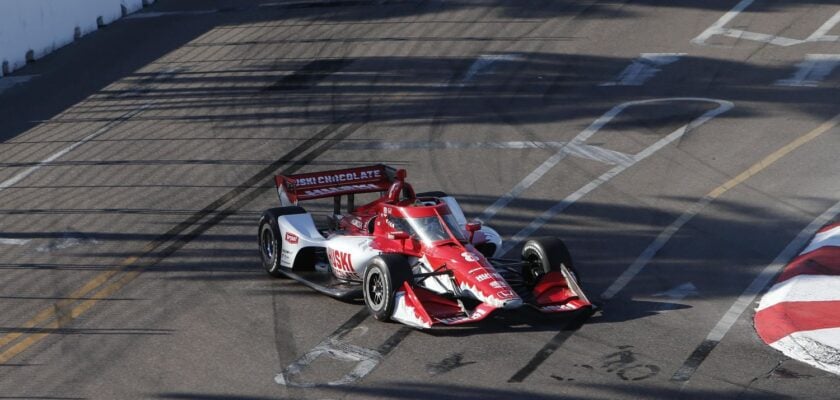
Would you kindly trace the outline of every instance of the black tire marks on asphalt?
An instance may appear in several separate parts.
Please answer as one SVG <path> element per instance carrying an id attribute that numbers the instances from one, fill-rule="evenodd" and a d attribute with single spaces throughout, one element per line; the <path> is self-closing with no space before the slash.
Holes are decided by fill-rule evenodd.
<path id="1" fill-rule="evenodd" d="M 636 353 L 631 350 L 633 346 L 627 345 L 617 347 L 617 351 L 606 355 L 601 358 L 602 364 L 597 368 L 587 364 L 575 364 L 574 367 L 587 373 L 593 372 L 597 370 L 615 374 L 619 378 L 624 381 L 639 381 L 648 379 L 658 375 L 661 370 L 659 366 L 652 364 L 643 364 L 639 362 Z M 570 377 L 565 377 L 555 374 L 550 376 L 557 381 L 574 381 L 577 379 Z"/>
<path id="2" fill-rule="evenodd" d="M 525 366 L 515 373 L 512 377 L 508 379 L 508 383 L 521 383 L 539 367 L 544 362 L 570 337 L 594 314 L 594 310 L 584 310 L 576 315 L 565 323 L 558 333 L 541 348 Z"/>
<path id="3" fill-rule="evenodd" d="M 430 375 L 435 375 L 444 374 L 461 367 L 477 363 L 472 361 L 463 362 L 463 353 L 459 352 L 451 355 L 436 363 L 428 363 L 425 368 Z"/>

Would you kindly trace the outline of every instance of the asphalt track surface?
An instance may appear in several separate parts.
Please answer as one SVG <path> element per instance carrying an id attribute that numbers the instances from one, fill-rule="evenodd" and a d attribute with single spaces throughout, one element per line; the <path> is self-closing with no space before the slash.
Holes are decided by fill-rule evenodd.
<path id="1" fill-rule="evenodd" d="M 840 28 L 827 23 L 840 9 L 836 1 L 496 1 L 158 1 L 146 17 L 119 21 L 15 73 L 37 77 L 0 93 L 0 398 L 107 399 L 571 398 L 586 399 L 686 398 L 833 398 L 840 378 L 789 359 L 761 343 L 752 326 L 757 278 L 805 228 L 837 203 L 840 190 L 839 70 L 805 63 L 840 51 Z M 544 321 L 530 316 L 503 316 L 474 327 L 423 332 L 372 320 L 359 304 L 335 301 L 288 280 L 270 279 L 260 268 L 255 240 L 258 214 L 277 203 L 270 175 L 335 168 L 381 162 L 406 168 L 416 190 L 443 190 L 459 198 L 469 216 L 481 216 L 508 239 L 527 227 L 536 235 L 556 235 L 567 241 L 589 294 L 604 305 L 595 316 Z M 642 53 L 666 53 L 640 60 Z"/>

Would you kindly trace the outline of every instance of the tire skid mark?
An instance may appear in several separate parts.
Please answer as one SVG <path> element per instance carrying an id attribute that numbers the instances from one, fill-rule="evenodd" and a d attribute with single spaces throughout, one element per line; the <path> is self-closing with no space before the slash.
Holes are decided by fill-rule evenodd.
<path id="1" fill-rule="evenodd" d="M 139 255 L 131 256 L 123 260 L 117 268 L 102 272 L 70 295 L 68 300 L 61 300 L 54 305 L 44 309 L 22 325 L 23 328 L 34 328 L 43 322 L 54 320 L 59 316 L 56 310 L 66 310 L 78 299 L 99 288 L 117 275 L 121 275 L 119 279 L 87 300 L 72 308 L 65 323 L 70 322 L 88 310 L 100 300 L 106 298 L 132 281 L 145 269 L 158 263 L 178 250 L 262 194 L 268 187 L 259 184 L 281 167 L 286 166 L 284 173 L 293 173 L 309 163 L 340 141 L 359 129 L 364 123 L 356 123 L 348 125 L 338 121 L 326 127 L 241 184 L 218 198 L 210 204 L 183 221 L 145 246 Z M 0 365 L 5 363 L 27 348 L 45 338 L 49 333 L 29 334 L 16 344 L 0 353 Z M 24 332 L 14 332 L 0 337 L 0 348 L 22 337 Z M 325 142 L 295 161 L 294 157 L 321 141 Z M 215 212 L 212 217 L 183 235 L 182 234 L 201 220 Z M 237 198 L 241 193 L 246 193 L 225 209 L 216 211 L 224 205 Z M 49 325 L 58 324 L 54 321 Z M 171 241 L 167 247 L 163 246 Z"/>

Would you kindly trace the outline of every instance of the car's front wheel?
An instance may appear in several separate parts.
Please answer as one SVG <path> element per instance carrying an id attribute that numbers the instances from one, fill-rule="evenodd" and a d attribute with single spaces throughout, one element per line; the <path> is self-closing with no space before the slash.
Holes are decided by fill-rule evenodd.
<path id="1" fill-rule="evenodd" d="M 363 282 L 363 295 L 365 304 L 371 315 L 378 320 L 389 321 L 394 309 L 396 300 L 395 295 L 403 283 L 411 279 L 411 268 L 404 256 L 393 254 L 383 254 L 372 259 L 365 271 Z"/>
<path id="2" fill-rule="evenodd" d="M 554 271 L 562 272 L 564 266 L 578 281 L 578 275 L 573 264 L 571 256 L 565 244 L 559 238 L 549 237 L 528 240 L 523 247 L 522 254 L 522 260 L 525 261 L 525 265 L 522 269 L 522 275 L 525 285 L 529 287 L 534 287 L 545 274 Z"/>

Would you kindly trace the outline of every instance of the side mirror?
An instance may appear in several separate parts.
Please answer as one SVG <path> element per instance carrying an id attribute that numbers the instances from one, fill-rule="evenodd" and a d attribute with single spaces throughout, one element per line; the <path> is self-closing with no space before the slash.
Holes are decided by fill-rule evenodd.
<path id="1" fill-rule="evenodd" d="M 469 233 L 469 242 L 471 243 L 473 242 L 474 234 L 481 229 L 481 222 L 477 221 L 470 221 L 472 222 L 468 222 L 465 226 L 465 228 Z"/>
<path id="2" fill-rule="evenodd" d="M 388 234 L 388 238 L 394 240 L 405 240 L 409 238 L 410 236 L 407 232 L 403 231 L 393 231 L 395 232 L 391 232 Z"/>

